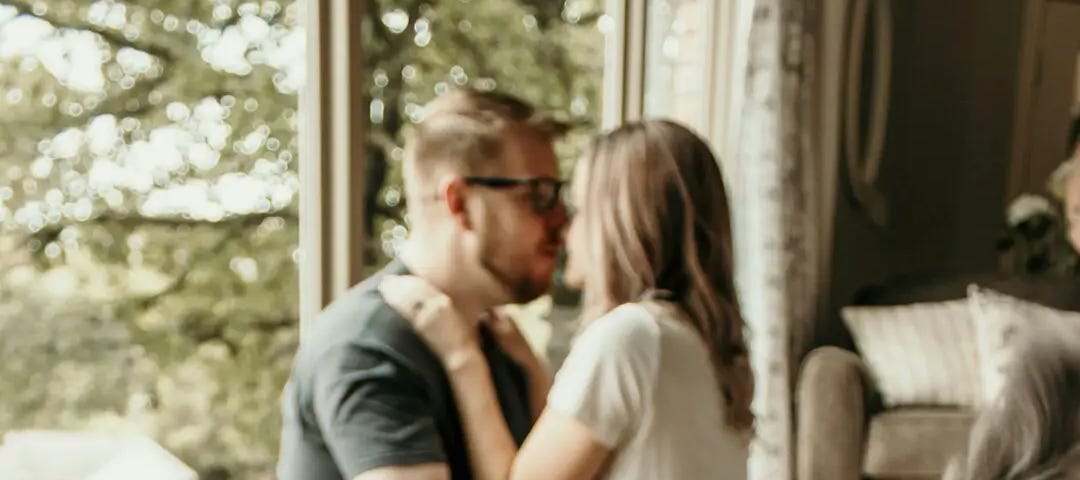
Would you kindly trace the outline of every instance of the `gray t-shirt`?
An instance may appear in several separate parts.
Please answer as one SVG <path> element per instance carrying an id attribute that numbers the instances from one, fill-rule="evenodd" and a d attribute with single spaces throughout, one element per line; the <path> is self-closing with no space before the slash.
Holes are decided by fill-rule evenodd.
<path id="1" fill-rule="evenodd" d="M 435 462 L 447 462 L 454 480 L 472 478 L 461 424 L 447 378 L 441 362 L 406 321 L 387 305 L 376 288 L 384 275 L 409 273 L 403 265 L 396 261 L 381 272 L 357 286 L 327 308 L 304 335 L 282 398 L 283 428 L 278 474 L 280 480 L 350 480 L 360 473 L 377 468 Z M 515 440 L 520 446 L 532 425 L 527 382 L 524 371 L 495 345 L 487 331 L 480 332 L 502 410 Z"/>

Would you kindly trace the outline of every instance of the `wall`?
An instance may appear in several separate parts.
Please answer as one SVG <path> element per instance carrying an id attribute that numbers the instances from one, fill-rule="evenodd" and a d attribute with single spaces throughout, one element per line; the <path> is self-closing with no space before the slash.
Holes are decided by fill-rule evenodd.
<path id="1" fill-rule="evenodd" d="M 1022 0 L 947 0 L 894 0 L 895 32 L 892 94 L 884 164 L 878 184 L 889 203 L 889 224 L 884 228 L 875 227 L 853 206 L 844 181 L 840 181 L 836 215 L 830 317 L 817 331 L 817 343 L 848 343 L 835 312 L 850 301 L 861 286 L 901 275 L 930 275 L 992 271 L 996 266 L 995 244 L 1001 229 L 1017 75 L 1022 7 Z"/>

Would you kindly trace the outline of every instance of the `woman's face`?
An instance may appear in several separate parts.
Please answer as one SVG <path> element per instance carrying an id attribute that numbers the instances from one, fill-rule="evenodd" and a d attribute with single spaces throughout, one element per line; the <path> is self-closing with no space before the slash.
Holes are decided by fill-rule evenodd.
<path id="1" fill-rule="evenodd" d="M 588 171 L 584 161 L 579 161 L 575 167 L 570 186 L 569 201 L 573 210 L 577 212 L 573 217 L 567 232 L 566 245 L 566 251 L 567 257 L 563 280 L 565 285 L 571 288 L 580 289 L 584 284 L 584 273 L 587 269 L 583 263 L 588 256 L 587 243 L 585 238 L 584 217 L 586 190 L 588 183 Z"/>

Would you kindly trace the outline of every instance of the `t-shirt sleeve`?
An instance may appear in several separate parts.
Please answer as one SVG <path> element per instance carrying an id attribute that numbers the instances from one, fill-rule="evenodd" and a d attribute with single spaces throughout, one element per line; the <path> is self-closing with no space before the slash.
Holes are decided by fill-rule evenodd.
<path id="1" fill-rule="evenodd" d="M 342 348 L 327 353 L 321 361 L 314 381 L 313 406 L 318 425 L 329 450 L 340 471 L 347 479 L 374 468 L 447 461 L 430 404 L 419 377 L 393 358 L 375 351 Z"/>
<path id="2" fill-rule="evenodd" d="M 574 418 L 587 427 L 600 442 L 611 448 L 618 446 L 634 428 L 651 401 L 659 355 L 659 328 L 650 314 L 639 306 L 626 306 L 617 309 L 590 324 L 579 336 L 559 371 L 549 394 L 548 407 L 551 411 Z"/>

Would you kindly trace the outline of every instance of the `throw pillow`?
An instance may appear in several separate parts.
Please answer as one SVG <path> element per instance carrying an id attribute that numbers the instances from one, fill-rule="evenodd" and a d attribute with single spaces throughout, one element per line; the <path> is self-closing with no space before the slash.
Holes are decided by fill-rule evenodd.
<path id="1" fill-rule="evenodd" d="M 972 284 L 969 288 L 969 305 L 975 326 L 978 345 L 983 391 L 982 398 L 983 404 L 988 404 L 997 398 L 1005 381 L 1005 369 L 1014 357 L 1017 344 L 1016 337 L 1026 329 L 1037 327 L 1080 329 L 1080 313 L 1059 310 L 1030 302 Z"/>
<path id="2" fill-rule="evenodd" d="M 967 300 L 962 300 L 883 307 L 847 307 L 842 310 L 842 315 L 848 327 L 886 406 L 975 406 L 980 394 L 978 353 L 972 319 Z"/>

